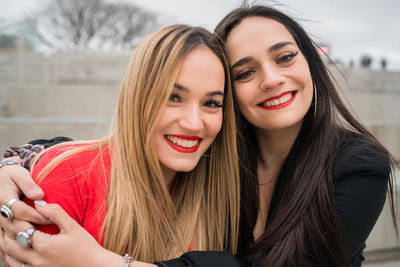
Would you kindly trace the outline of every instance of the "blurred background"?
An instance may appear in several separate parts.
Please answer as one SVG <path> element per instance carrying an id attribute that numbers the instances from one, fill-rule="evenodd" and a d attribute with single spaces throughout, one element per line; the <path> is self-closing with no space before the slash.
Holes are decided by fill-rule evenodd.
<path id="1" fill-rule="evenodd" d="M 122 79 L 133 50 L 143 37 L 158 28 L 175 23 L 181 23 L 204 26 L 211 31 L 222 17 L 242 2 L 237 0 L 152 0 L 148 1 L 130 0 L 0 0 L 0 152 L 13 145 L 20 145 L 37 138 L 49 138 L 62 135 L 77 139 L 93 139 L 102 137 L 108 132 Z M 332 59 L 337 67 L 330 67 L 350 107 L 364 123 L 393 154 L 397 162 L 400 163 L 400 43 L 400 0 L 387 0 L 375 1 L 369 0 L 337 1 L 284 0 L 280 1 L 256 1 L 279 8 L 297 18 L 321 48 L 321 54 Z M 393 230 L 389 211 L 386 206 L 367 243 L 365 266 L 400 266 L 400 246 Z M 399 198 L 397 198 L 397 213 L 399 214 Z M 396 193 L 400 188 L 397 181 Z"/>

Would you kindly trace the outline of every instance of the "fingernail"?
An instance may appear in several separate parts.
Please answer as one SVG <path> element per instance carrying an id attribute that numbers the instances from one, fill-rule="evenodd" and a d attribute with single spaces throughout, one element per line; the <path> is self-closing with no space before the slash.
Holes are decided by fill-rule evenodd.
<path id="1" fill-rule="evenodd" d="M 44 206 L 48 203 L 47 202 L 42 200 L 36 200 L 34 201 L 35 205 Z"/>
<path id="2" fill-rule="evenodd" d="M 42 194 L 43 193 L 42 189 L 38 188 L 36 188 L 32 190 L 31 193 L 34 194 Z"/>

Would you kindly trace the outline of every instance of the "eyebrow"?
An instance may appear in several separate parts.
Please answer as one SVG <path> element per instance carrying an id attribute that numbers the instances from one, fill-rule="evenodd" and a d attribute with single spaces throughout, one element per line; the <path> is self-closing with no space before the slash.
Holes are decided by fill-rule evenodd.
<path id="1" fill-rule="evenodd" d="M 294 43 L 289 41 L 284 41 L 286 42 L 280 42 L 275 44 L 268 49 L 269 52 L 273 52 L 285 46 L 290 45 L 294 45 Z"/>
<path id="2" fill-rule="evenodd" d="M 191 91 L 189 89 L 177 83 L 175 83 L 174 86 L 176 89 L 183 91 Z"/>
<path id="3" fill-rule="evenodd" d="M 224 96 L 224 92 L 219 90 L 215 90 L 215 91 L 208 92 L 206 95 L 207 96 L 212 96 L 219 95 Z M 186 87 L 177 83 L 175 83 L 174 86 L 176 89 L 187 92 L 190 92 L 190 90 Z"/>
<path id="4" fill-rule="evenodd" d="M 253 57 L 248 56 L 250 57 L 245 57 L 239 60 L 231 66 L 231 69 L 233 69 L 240 66 L 252 61 L 253 59 Z"/>
<path id="5" fill-rule="evenodd" d="M 275 44 L 268 49 L 268 52 L 273 52 L 280 49 L 280 48 L 284 47 L 288 45 L 294 45 L 294 43 L 289 41 L 285 41 L 287 42 L 280 42 Z M 240 66 L 245 64 L 254 60 L 254 58 L 249 56 L 247 57 L 245 57 L 239 60 L 231 66 L 231 69 L 233 69 Z"/>

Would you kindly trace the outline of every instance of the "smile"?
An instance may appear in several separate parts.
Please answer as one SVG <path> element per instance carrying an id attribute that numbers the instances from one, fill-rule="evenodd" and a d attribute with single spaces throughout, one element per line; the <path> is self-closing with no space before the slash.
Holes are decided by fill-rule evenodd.
<path id="1" fill-rule="evenodd" d="M 285 92 L 281 94 L 278 96 L 272 97 L 267 99 L 261 103 L 256 106 L 263 108 L 264 109 L 277 109 L 290 105 L 294 100 L 297 94 L 297 91 L 292 91 L 288 92 Z"/>
<path id="2" fill-rule="evenodd" d="M 186 153 L 192 153 L 196 152 L 199 147 L 202 140 L 203 139 L 197 136 L 174 135 L 165 135 L 164 137 L 167 142 L 170 146 L 170 147 L 179 152 Z"/>

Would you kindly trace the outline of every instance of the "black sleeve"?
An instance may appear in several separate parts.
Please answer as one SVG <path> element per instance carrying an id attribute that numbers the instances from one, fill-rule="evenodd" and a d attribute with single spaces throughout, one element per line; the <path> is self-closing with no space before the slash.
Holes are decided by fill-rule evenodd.
<path id="1" fill-rule="evenodd" d="M 204 251 L 193 251 L 184 254 L 178 258 L 166 261 L 160 261 L 153 263 L 161 267 L 248 267 L 259 266 L 246 258 L 238 258 L 231 254 L 226 252 Z"/>
<path id="2" fill-rule="evenodd" d="M 380 152 L 371 142 L 361 141 L 354 142 L 338 155 L 333 166 L 335 182 L 335 204 L 338 220 L 343 229 L 343 233 L 344 245 L 353 266 L 360 266 L 363 259 L 362 252 L 365 247 L 365 243 L 381 212 L 385 202 L 386 196 L 388 179 L 390 174 L 390 160 L 384 152 Z"/>
<path id="3" fill-rule="evenodd" d="M 59 143 L 70 141 L 73 141 L 73 139 L 66 137 L 60 136 L 49 139 L 39 139 L 33 140 L 29 142 L 28 143 L 28 144 L 37 145 L 42 145 L 46 148 L 53 146 Z"/>

